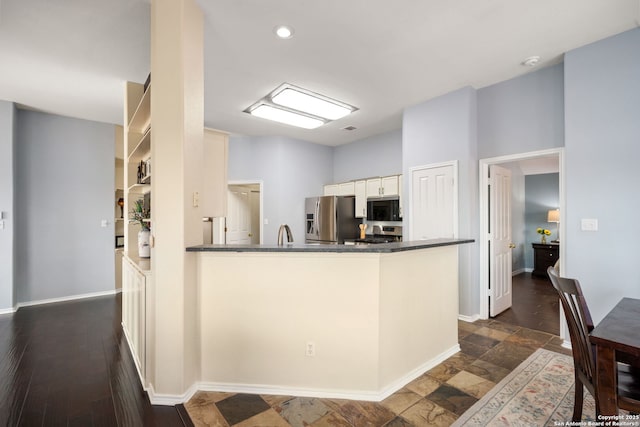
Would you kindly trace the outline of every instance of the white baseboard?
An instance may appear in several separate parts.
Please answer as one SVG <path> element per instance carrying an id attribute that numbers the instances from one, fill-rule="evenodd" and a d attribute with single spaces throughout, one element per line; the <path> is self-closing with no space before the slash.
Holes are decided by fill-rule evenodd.
<path id="1" fill-rule="evenodd" d="M 312 389 L 308 388 L 282 387 L 267 385 L 209 382 L 202 382 L 195 384 L 183 395 L 149 395 L 152 404 L 171 405 L 188 401 L 197 390 L 208 391 L 236 393 L 258 394 L 291 396 L 368 401 L 378 402 L 383 400 L 399 390 L 407 384 L 460 351 L 460 346 L 457 344 L 449 349 L 426 362 L 400 378 L 387 385 L 378 391 L 346 390 Z"/>
<path id="2" fill-rule="evenodd" d="M 479 314 L 475 314 L 471 316 L 461 315 L 459 315 L 458 318 L 459 320 L 464 321 L 470 323 L 472 323 L 480 319 L 480 315 Z"/>
<path id="3" fill-rule="evenodd" d="M 16 311 L 21 308 L 24 307 L 39 305 L 54 303 L 70 301 L 89 298 L 113 295 L 117 293 L 115 289 L 110 291 L 106 291 L 75 295 L 56 298 L 41 300 L 25 302 L 18 303 L 13 311 Z"/>
<path id="4" fill-rule="evenodd" d="M 17 307 L 12 307 L 14 308 L 0 309 L 0 315 L 7 314 L 12 314 L 16 312 L 17 311 Z"/>

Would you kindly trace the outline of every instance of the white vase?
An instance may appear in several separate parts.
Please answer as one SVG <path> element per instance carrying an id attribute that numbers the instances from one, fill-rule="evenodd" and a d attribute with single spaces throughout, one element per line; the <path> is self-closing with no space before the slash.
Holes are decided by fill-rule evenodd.
<path id="1" fill-rule="evenodd" d="M 141 229 L 138 233 L 138 256 L 141 258 L 150 258 L 150 230 L 146 229 Z"/>

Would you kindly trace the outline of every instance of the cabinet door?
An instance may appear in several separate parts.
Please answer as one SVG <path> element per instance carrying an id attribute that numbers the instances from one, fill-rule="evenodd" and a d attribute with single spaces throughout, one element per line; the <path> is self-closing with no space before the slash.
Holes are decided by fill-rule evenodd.
<path id="1" fill-rule="evenodd" d="M 355 217 L 360 218 L 366 218 L 367 212 L 367 198 L 366 189 L 367 189 L 365 180 L 360 180 L 355 182 Z"/>
<path id="2" fill-rule="evenodd" d="M 351 196 L 355 195 L 355 185 L 353 181 L 349 182 L 343 183 L 338 184 L 338 195 L 343 196 Z"/>
<path id="3" fill-rule="evenodd" d="M 338 195 L 339 187 L 337 184 L 332 184 L 330 185 L 325 185 L 324 188 L 324 195 L 327 196 L 334 196 Z"/>
<path id="4" fill-rule="evenodd" d="M 366 182 L 366 195 L 368 198 L 375 197 L 380 197 L 382 196 L 381 191 L 381 179 L 379 178 L 371 178 L 373 179 L 368 179 Z"/>
<path id="5" fill-rule="evenodd" d="M 204 164 L 202 188 L 202 192 L 200 199 L 201 212 L 203 217 L 223 217 L 227 215 L 227 168 L 228 146 L 228 135 L 223 132 L 205 128 L 203 136 L 203 156 Z"/>
<path id="6" fill-rule="evenodd" d="M 398 178 L 398 185 L 399 205 L 399 213 L 401 219 L 403 216 L 403 175 L 399 175 Z"/>
<path id="7" fill-rule="evenodd" d="M 381 188 L 382 196 L 393 196 L 398 195 L 398 175 L 390 176 L 381 178 Z"/>

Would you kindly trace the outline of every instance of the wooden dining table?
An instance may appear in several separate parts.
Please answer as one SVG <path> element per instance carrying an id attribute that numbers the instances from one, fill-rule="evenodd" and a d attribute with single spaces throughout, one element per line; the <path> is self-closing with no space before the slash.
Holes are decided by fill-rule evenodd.
<path id="1" fill-rule="evenodd" d="M 618 414 L 617 393 L 617 362 L 621 352 L 627 356 L 640 358 L 640 299 L 623 298 L 605 317 L 590 334 L 590 340 L 596 347 L 596 375 L 598 400 L 600 404 L 600 413 L 605 416 Z"/>

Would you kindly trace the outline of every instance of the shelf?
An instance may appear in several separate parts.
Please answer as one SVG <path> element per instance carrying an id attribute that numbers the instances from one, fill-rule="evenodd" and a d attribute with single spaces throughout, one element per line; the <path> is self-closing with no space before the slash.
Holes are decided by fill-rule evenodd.
<path id="1" fill-rule="evenodd" d="M 133 132 L 141 134 L 145 133 L 150 123 L 150 96 L 151 89 L 150 85 L 144 93 L 140 102 L 130 121 L 129 126 L 129 132 Z"/>
<path id="2" fill-rule="evenodd" d="M 128 157 L 128 162 L 138 162 L 145 159 L 149 155 L 151 147 L 151 139 L 150 135 L 151 133 L 151 129 L 147 129 L 147 131 L 142 136 L 140 140 L 136 146 L 131 152 Z"/>
<path id="3" fill-rule="evenodd" d="M 151 191 L 151 184 L 134 184 L 129 187 L 128 191 L 131 195 L 131 193 L 138 194 L 145 194 Z"/>

